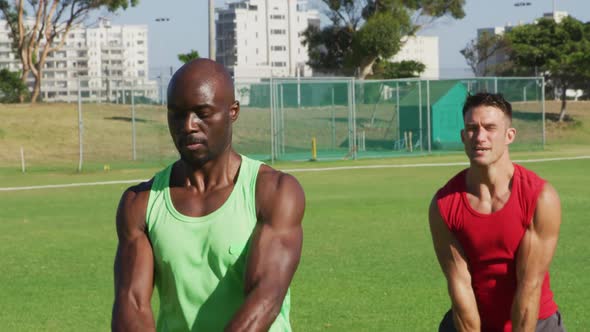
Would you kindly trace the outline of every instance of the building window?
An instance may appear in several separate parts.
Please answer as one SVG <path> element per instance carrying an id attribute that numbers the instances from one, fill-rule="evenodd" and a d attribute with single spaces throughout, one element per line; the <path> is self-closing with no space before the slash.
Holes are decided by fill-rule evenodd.
<path id="1" fill-rule="evenodd" d="M 276 35 L 282 35 L 286 34 L 286 30 L 284 29 L 271 29 L 270 33 Z"/>
<path id="2" fill-rule="evenodd" d="M 272 19 L 283 20 L 285 19 L 285 15 L 270 15 L 271 20 Z"/>
<path id="3" fill-rule="evenodd" d="M 286 67 L 286 62 L 271 62 L 272 67 Z"/>
<path id="4" fill-rule="evenodd" d="M 282 45 L 273 45 L 275 46 L 271 46 L 271 50 L 274 51 L 284 51 L 286 50 L 286 46 Z"/>

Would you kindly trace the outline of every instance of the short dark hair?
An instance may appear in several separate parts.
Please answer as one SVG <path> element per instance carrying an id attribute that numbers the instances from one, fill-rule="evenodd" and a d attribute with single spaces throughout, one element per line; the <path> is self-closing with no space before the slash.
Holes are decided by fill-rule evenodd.
<path id="1" fill-rule="evenodd" d="M 481 92 L 473 95 L 469 94 L 466 99 L 462 111 L 464 119 L 467 112 L 472 109 L 479 106 L 490 106 L 495 107 L 501 110 L 508 117 L 511 122 L 512 118 L 512 107 L 510 103 L 506 100 L 504 98 L 502 94 L 496 94 L 484 92 Z"/>

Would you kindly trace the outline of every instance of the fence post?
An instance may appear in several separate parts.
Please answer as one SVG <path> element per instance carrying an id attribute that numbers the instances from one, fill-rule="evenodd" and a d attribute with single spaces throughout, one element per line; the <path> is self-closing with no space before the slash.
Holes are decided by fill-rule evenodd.
<path id="1" fill-rule="evenodd" d="M 275 158 L 275 119 L 274 108 L 273 87 L 273 79 L 271 75 L 269 86 L 269 98 L 270 114 L 271 126 L 270 131 L 271 131 L 270 135 L 271 141 L 271 164 L 274 164 Z"/>
<path id="2" fill-rule="evenodd" d="M 422 150 L 423 134 L 423 126 L 422 121 L 423 123 L 422 110 L 422 87 L 421 80 L 418 80 L 419 87 L 418 91 L 419 97 L 419 134 L 420 150 Z"/>
<path id="3" fill-rule="evenodd" d="M 336 129 L 335 122 L 334 95 L 334 89 L 333 85 L 331 90 L 332 104 L 331 110 L 332 126 L 332 149 L 335 149 L 336 147 Z"/>
<path id="4" fill-rule="evenodd" d="M 401 131 L 400 120 L 400 95 L 399 86 L 399 82 L 400 81 L 396 82 L 397 87 L 396 88 L 396 104 L 397 120 L 397 124 L 398 140 L 401 141 L 401 138 L 402 140 L 400 129 Z"/>
<path id="5" fill-rule="evenodd" d="M 352 110 L 353 118 L 352 116 L 353 132 L 353 142 L 356 142 L 356 102 L 355 83 L 355 79 L 353 76 L 352 81 Z M 357 151 L 358 147 L 355 146 L 353 150 L 353 160 L 357 160 Z"/>
<path id="6" fill-rule="evenodd" d="M 429 154 L 431 151 L 431 114 L 430 93 L 430 89 L 429 80 L 426 80 L 427 96 L 427 143 L 428 148 L 427 150 Z"/>
<path id="7" fill-rule="evenodd" d="M 542 113 L 542 143 L 543 149 L 544 149 L 546 141 L 546 126 L 545 101 L 545 80 L 543 75 L 541 78 L 541 93 Z"/>
<path id="8" fill-rule="evenodd" d="M 134 90 L 132 86 L 130 91 L 131 95 L 130 97 L 131 99 L 132 119 L 132 158 L 134 162 L 136 159 L 136 120 L 135 111 L 134 94 Z"/>
<path id="9" fill-rule="evenodd" d="M 79 75 L 77 80 L 78 82 L 78 119 L 79 141 L 79 157 L 78 172 L 82 172 L 83 158 L 83 125 L 82 108 L 80 79 Z"/>

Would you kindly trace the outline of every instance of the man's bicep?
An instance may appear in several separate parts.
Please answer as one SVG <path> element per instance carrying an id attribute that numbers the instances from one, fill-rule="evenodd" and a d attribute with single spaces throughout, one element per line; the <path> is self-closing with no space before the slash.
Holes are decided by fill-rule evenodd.
<path id="1" fill-rule="evenodd" d="M 544 275 L 548 270 L 556 248 L 561 221 L 561 209 L 559 197 L 556 191 L 550 184 L 546 183 L 538 198 L 536 207 L 533 219 L 524 235 L 519 248 L 517 259 L 517 275 L 519 280 L 534 280 L 538 281 L 543 279 Z"/>
<path id="2" fill-rule="evenodd" d="M 151 246 L 145 228 L 145 215 L 142 203 L 138 197 L 138 193 L 128 191 L 123 195 L 117 211 L 116 223 L 117 225 L 118 243 L 114 267 L 115 279 L 115 286 L 116 296 L 132 294 L 138 300 L 149 300 L 153 287 L 153 255 Z"/>
<path id="3" fill-rule="evenodd" d="M 247 289 L 256 284 L 264 277 L 273 278 L 275 282 L 281 284 L 286 289 L 298 265 L 302 248 L 303 231 L 301 226 L 305 205 L 305 198 L 302 188 L 296 180 L 289 175 L 281 174 L 277 180 L 269 185 L 263 183 L 258 193 L 261 199 L 260 204 L 260 210 L 258 214 L 258 223 L 253 236 L 246 277 L 246 283 Z"/>
<path id="4" fill-rule="evenodd" d="M 429 212 L 429 222 L 434 248 L 440 265 L 447 278 L 458 277 L 468 275 L 468 271 L 466 259 L 460 244 L 449 230 L 440 213 L 435 199 L 433 199 L 430 205 Z"/>

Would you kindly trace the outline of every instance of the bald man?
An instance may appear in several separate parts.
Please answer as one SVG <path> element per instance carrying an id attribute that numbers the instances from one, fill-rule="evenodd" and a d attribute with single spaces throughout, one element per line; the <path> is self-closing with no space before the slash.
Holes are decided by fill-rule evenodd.
<path id="1" fill-rule="evenodd" d="M 174 74 L 168 88 L 168 127 L 180 158 L 158 173 L 149 181 L 129 188 L 122 195 L 116 217 L 118 244 L 114 266 L 115 296 L 112 317 L 112 330 L 121 331 L 291 331 L 289 319 L 289 286 L 300 259 L 303 235 L 301 226 L 305 203 L 304 192 L 295 178 L 237 153 L 232 148 L 232 124 L 237 120 L 240 110 L 239 103 L 235 99 L 232 79 L 224 67 L 208 59 L 197 59 L 184 65 Z M 156 325 L 150 302 L 154 286 L 159 290 L 159 312 Z"/>

